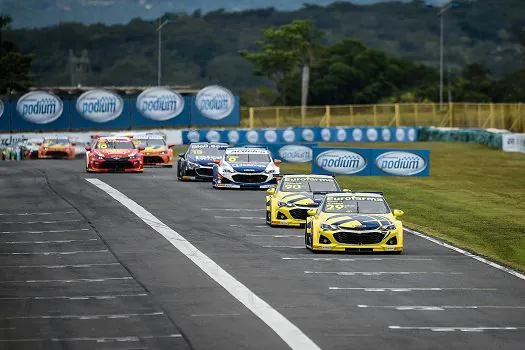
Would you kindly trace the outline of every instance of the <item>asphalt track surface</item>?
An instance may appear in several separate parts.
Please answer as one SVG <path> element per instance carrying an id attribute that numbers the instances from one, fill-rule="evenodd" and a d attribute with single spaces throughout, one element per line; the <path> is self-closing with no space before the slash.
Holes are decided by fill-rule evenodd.
<path id="1" fill-rule="evenodd" d="M 303 229 L 269 228 L 264 225 L 264 192 L 214 190 L 209 183 L 177 182 L 174 169 L 146 169 L 143 174 L 85 174 L 82 161 L 45 161 L 0 162 L 0 349 L 291 349 L 276 331 L 275 324 L 269 325 L 238 300 L 158 232 L 155 225 L 145 221 L 85 178 L 98 179 L 137 203 L 189 242 L 284 317 L 321 349 L 523 349 L 525 345 L 525 281 L 412 234 L 405 234 L 406 253 L 400 256 L 384 255 L 312 254 L 303 248 Z"/>

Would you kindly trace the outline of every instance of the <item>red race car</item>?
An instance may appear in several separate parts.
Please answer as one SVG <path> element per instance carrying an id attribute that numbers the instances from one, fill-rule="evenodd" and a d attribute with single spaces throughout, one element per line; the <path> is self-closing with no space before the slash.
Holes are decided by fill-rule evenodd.
<path id="1" fill-rule="evenodd" d="M 139 152 L 145 149 L 142 146 L 136 147 L 129 137 L 97 137 L 92 147 L 86 147 L 86 172 L 143 172 L 144 168 L 143 155 Z"/>

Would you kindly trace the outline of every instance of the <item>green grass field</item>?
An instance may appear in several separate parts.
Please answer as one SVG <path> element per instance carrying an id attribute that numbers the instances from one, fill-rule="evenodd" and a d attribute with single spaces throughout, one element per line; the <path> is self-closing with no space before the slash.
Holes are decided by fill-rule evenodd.
<path id="1" fill-rule="evenodd" d="M 354 190 L 373 191 L 383 191 L 387 200 L 393 208 L 404 210 L 405 214 L 402 219 L 406 226 L 444 240 L 519 270 L 525 271 L 525 155 L 508 153 L 498 150 L 489 149 L 485 146 L 459 143 L 428 142 L 412 144 L 387 143 L 377 144 L 352 144 L 347 146 L 369 148 L 414 148 L 429 149 L 431 153 L 431 177 L 376 177 L 338 176 L 337 179 L 342 187 Z M 281 166 L 281 173 L 310 173 L 311 164 L 292 164 L 288 163 Z M 409 254 L 411 247 L 407 246 L 405 251 Z"/>

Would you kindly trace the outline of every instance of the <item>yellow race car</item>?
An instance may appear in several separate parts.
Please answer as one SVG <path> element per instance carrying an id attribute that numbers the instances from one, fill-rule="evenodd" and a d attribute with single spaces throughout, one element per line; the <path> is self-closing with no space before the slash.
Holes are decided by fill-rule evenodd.
<path id="1" fill-rule="evenodd" d="M 300 226 L 305 224 L 308 216 L 308 209 L 317 208 L 326 193 L 341 192 L 340 187 L 333 176 L 321 175 L 284 175 L 278 183 L 276 187 L 268 189 L 266 199 L 266 223 L 271 226 Z"/>
<path id="2" fill-rule="evenodd" d="M 308 249 L 316 251 L 363 252 L 390 252 L 399 254 L 403 253 L 403 223 L 397 219 L 404 214 L 402 210 L 392 210 L 381 193 L 357 192 L 327 194 L 318 209 L 312 209 L 308 211 L 309 216 L 305 228 L 305 244 Z"/>
<path id="3" fill-rule="evenodd" d="M 150 133 L 136 133 L 131 136 L 136 147 L 141 146 L 145 148 L 141 152 L 144 157 L 144 165 L 156 166 L 173 167 L 175 159 L 173 155 L 173 150 L 174 144 L 167 144 L 163 135 Z"/>
<path id="4" fill-rule="evenodd" d="M 57 136 L 55 137 L 48 137 L 44 139 L 38 150 L 38 158 L 41 159 L 56 158 L 75 159 L 75 148 L 70 140 L 68 136 Z"/>

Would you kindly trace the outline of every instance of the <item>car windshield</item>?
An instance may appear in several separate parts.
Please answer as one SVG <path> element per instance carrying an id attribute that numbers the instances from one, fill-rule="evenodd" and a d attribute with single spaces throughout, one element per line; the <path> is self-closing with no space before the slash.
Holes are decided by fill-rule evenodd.
<path id="1" fill-rule="evenodd" d="M 189 153 L 190 157 L 192 157 L 196 159 L 207 158 L 220 159 L 223 155 L 225 152 L 225 147 L 213 147 L 209 146 L 201 147 L 192 146 L 191 148 L 190 146 Z"/>
<path id="2" fill-rule="evenodd" d="M 44 145 L 48 146 L 61 145 L 67 145 L 69 144 L 69 140 L 67 139 L 47 139 L 44 141 Z"/>
<path id="3" fill-rule="evenodd" d="M 96 143 L 95 149 L 133 149 L 135 148 L 134 144 L 130 141 L 100 141 Z"/>
<path id="4" fill-rule="evenodd" d="M 234 154 L 227 154 L 225 158 L 227 162 L 232 163 L 269 163 L 271 160 L 269 154 L 265 153 L 244 153 L 240 154 L 236 153 Z"/>
<path id="5" fill-rule="evenodd" d="M 143 146 L 147 148 L 161 148 L 166 146 L 165 140 L 161 139 L 133 139 L 133 144 L 138 147 L 139 146 Z"/>
<path id="6" fill-rule="evenodd" d="M 373 214 L 385 214 L 390 213 L 390 209 L 382 197 L 353 196 L 335 196 L 333 197 L 327 197 L 324 204 L 323 211 L 327 213 L 350 213 Z"/>
<path id="7" fill-rule="evenodd" d="M 285 177 L 282 182 L 281 186 L 281 190 L 285 192 L 335 192 L 339 191 L 337 184 L 334 179 L 328 178 L 304 177 Z"/>

